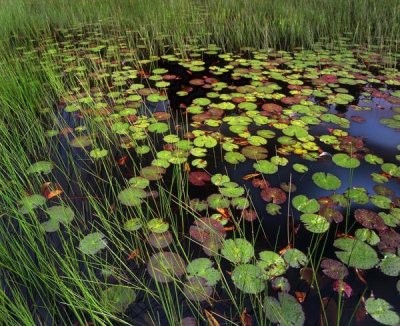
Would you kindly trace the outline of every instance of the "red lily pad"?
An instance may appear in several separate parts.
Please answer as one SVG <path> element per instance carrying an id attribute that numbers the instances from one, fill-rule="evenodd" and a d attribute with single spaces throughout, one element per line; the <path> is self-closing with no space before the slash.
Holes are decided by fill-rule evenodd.
<path id="1" fill-rule="evenodd" d="M 209 174 L 205 172 L 201 171 L 194 171 L 189 173 L 189 182 L 197 186 L 203 186 L 208 182 L 209 182 L 211 178 Z"/>
<path id="2" fill-rule="evenodd" d="M 271 202 L 271 201 L 275 204 L 282 204 L 286 201 L 287 197 L 285 192 L 281 189 L 279 188 L 274 187 L 270 188 L 266 188 L 261 191 L 261 198 L 267 202 Z"/>
<path id="3" fill-rule="evenodd" d="M 336 280 L 341 280 L 348 276 L 349 273 L 347 267 L 340 262 L 336 260 L 330 259 L 323 259 L 321 263 L 322 272 L 329 277 Z"/>
<path id="4" fill-rule="evenodd" d="M 376 212 L 366 209 L 358 209 L 354 211 L 354 216 L 357 222 L 358 222 L 365 227 L 369 229 L 371 229 L 382 230 L 386 228 L 384 221 Z"/>

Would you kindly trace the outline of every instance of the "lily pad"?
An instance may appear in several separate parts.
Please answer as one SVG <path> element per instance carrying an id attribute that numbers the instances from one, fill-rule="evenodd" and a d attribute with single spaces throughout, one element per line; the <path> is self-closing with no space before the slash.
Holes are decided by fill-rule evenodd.
<path id="1" fill-rule="evenodd" d="M 382 260 L 379 266 L 383 273 L 389 276 L 393 276 L 396 277 L 400 275 L 400 257 L 390 253 L 389 253 L 385 255 L 385 256 Z"/>
<path id="2" fill-rule="evenodd" d="M 377 254 L 374 249 L 367 244 L 357 239 L 345 238 L 339 238 L 334 241 L 334 246 L 343 251 L 336 251 L 335 254 L 343 263 L 355 268 L 364 269 L 370 269 L 377 265 L 379 261 Z"/>
<path id="3" fill-rule="evenodd" d="M 29 174 L 40 173 L 46 174 L 50 173 L 53 168 L 54 168 L 54 164 L 52 162 L 46 161 L 39 161 L 35 163 L 34 163 L 28 167 L 27 171 L 25 171 Z"/>
<path id="4" fill-rule="evenodd" d="M 253 164 L 254 169 L 259 172 L 266 174 L 273 174 L 277 172 L 278 170 L 278 166 L 271 162 L 266 160 L 259 160 L 259 161 Z"/>
<path id="5" fill-rule="evenodd" d="M 309 199 L 307 196 L 303 195 L 298 195 L 294 197 L 292 201 L 292 205 L 299 211 L 303 213 L 309 213 L 307 214 L 319 212 L 320 206 L 320 205 L 316 199 Z"/>
<path id="6" fill-rule="evenodd" d="M 252 294 L 256 294 L 261 292 L 264 290 L 266 283 L 261 277 L 262 271 L 260 267 L 250 264 L 245 264 L 236 266 L 232 273 L 232 280 L 237 288 L 246 293 Z"/>
<path id="7" fill-rule="evenodd" d="M 131 218 L 124 223 L 123 227 L 126 231 L 130 231 L 131 232 L 139 230 L 142 226 L 141 219 L 139 218 Z"/>
<path id="8" fill-rule="evenodd" d="M 360 161 L 357 158 L 351 157 L 347 154 L 345 153 L 337 153 L 339 154 L 334 154 L 332 157 L 332 161 L 337 165 L 344 168 L 352 168 L 352 169 L 356 168 L 360 165 Z"/>
<path id="9" fill-rule="evenodd" d="M 249 262 L 254 255 L 254 249 L 251 243 L 244 239 L 238 238 L 236 239 L 228 239 L 223 242 L 223 246 L 221 250 L 223 257 L 235 264 L 244 264 Z"/>
<path id="10" fill-rule="evenodd" d="M 287 268 L 285 260 L 281 256 L 276 253 L 272 251 L 263 251 L 259 253 L 260 260 L 257 262 L 257 266 L 261 268 L 262 272 L 262 277 L 267 280 L 272 279 L 285 273 Z"/>
<path id="11" fill-rule="evenodd" d="M 79 249 L 84 253 L 88 255 L 93 255 L 103 249 L 107 247 L 107 242 L 104 235 L 102 233 L 98 232 L 94 232 L 85 236 L 80 242 L 79 245 Z"/>
<path id="12" fill-rule="evenodd" d="M 215 286 L 217 283 L 221 278 L 220 272 L 216 269 L 213 267 L 213 263 L 210 259 L 206 258 L 198 258 L 190 262 L 187 266 L 187 273 L 191 276 L 201 277 L 205 279 L 208 286 Z"/>
<path id="13" fill-rule="evenodd" d="M 128 188 L 123 190 L 118 194 L 118 198 L 120 202 L 124 205 L 129 206 L 138 206 L 142 203 L 142 199 L 146 197 L 146 193 L 143 189 L 130 187 Z"/>
<path id="14" fill-rule="evenodd" d="M 329 277 L 336 280 L 341 280 L 348 276 L 349 273 L 347 268 L 340 262 L 336 260 L 330 259 L 325 259 L 321 261 L 321 264 L 322 272 Z"/>
<path id="15" fill-rule="evenodd" d="M 290 267 L 297 268 L 299 268 L 306 265 L 308 261 L 307 256 L 301 251 L 295 248 L 291 248 L 287 250 L 286 250 L 284 254 L 283 255 L 284 260 L 288 263 Z"/>
<path id="16" fill-rule="evenodd" d="M 366 311 L 370 314 L 372 318 L 381 323 L 385 325 L 398 325 L 400 322 L 400 318 L 398 314 L 394 311 L 392 306 L 388 302 L 384 300 L 379 298 L 376 299 L 372 297 L 366 300 L 365 305 Z"/>
<path id="17" fill-rule="evenodd" d="M 312 175 L 312 179 L 317 186 L 323 189 L 328 190 L 335 190 L 341 187 L 341 180 L 331 173 L 317 172 Z"/>
<path id="18" fill-rule="evenodd" d="M 106 307 L 110 311 L 117 313 L 123 313 L 128 307 L 131 303 L 135 301 L 136 297 L 136 292 L 132 288 L 121 285 L 114 285 L 104 290 L 101 294 L 101 299 L 102 305 Z"/>
<path id="19" fill-rule="evenodd" d="M 165 283 L 170 282 L 177 278 L 181 276 L 185 273 L 186 269 L 184 261 L 181 256 L 175 253 L 171 252 L 160 252 L 153 255 L 150 259 L 147 265 L 147 271 L 152 278 L 158 282 Z"/>
<path id="20" fill-rule="evenodd" d="M 153 218 L 147 222 L 147 226 L 150 231 L 156 233 L 162 233 L 167 231 L 169 227 L 169 223 L 160 218 Z"/>
<path id="21" fill-rule="evenodd" d="M 318 214 L 305 213 L 300 216 L 301 221 L 305 224 L 305 228 L 309 231 L 313 233 L 322 233 L 326 232 L 329 228 L 330 224 L 325 217 L 322 216 Z"/>
<path id="22" fill-rule="evenodd" d="M 27 214 L 32 212 L 38 207 L 43 206 L 46 202 L 46 198 L 38 194 L 32 194 L 34 195 L 27 196 L 21 199 L 19 202 L 20 205 L 19 212 L 23 214 Z"/>
<path id="23" fill-rule="evenodd" d="M 302 308 L 298 301 L 294 297 L 287 293 L 281 292 L 278 294 L 279 302 L 276 298 L 268 296 L 264 298 L 264 309 L 266 316 L 272 323 L 276 323 L 280 325 L 291 326 L 297 326 L 304 325 L 305 321 L 305 316 Z"/>

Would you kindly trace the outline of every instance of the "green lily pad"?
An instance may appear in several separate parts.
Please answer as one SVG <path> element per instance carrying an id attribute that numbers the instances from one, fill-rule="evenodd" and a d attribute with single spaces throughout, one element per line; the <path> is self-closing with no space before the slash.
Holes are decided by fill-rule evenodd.
<path id="1" fill-rule="evenodd" d="M 308 167 L 302 164 L 296 163 L 294 165 L 293 163 L 293 168 L 296 172 L 300 173 L 304 173 L 308 171 Z"/>
<path id="2" fill-rule="evenodd" d="M 389 276 L 393 276 L 396 277 L 400 275 L 400 257 L 390 253 L 387 253 L 379 265 L 380 268 L 383 273 Z"/>
<path id="3" fill-rule="evenodd" d="M 125 286 L 119 285 L 114 285 L 104 290 L 101 294 L 101 299 L 102 305 L 110 311 L 117 313 L 123 313 L 127 309 L 130 304 L 136 300 L 136 292 L 131 288 Z"/>
<path id="4" fill-rule="evenodd" d="M 84 148 L 88 147 L 92 145 L 92 141 L 89 136 L 79 136 L 74 138 L 70 141 L 70 145 L 75 148 Z"/>
<path id="5" fill-rule="evenodd" d="M 379 243 L 380 241 L 380 239 L 378 235 L 372 230 L 365 228 L 360 228 L 362 229 L 357 229 L 355 233 L 356 238 L 373 246 Z"/>
<path id="6" fill-rule="evenodd" d="M 169 228 L 169 223 L 160 218 L 153 218 L 147 222 L 147 226 L 150 231 L 154 233 L 162 233 L 166 232 Z"/>
<path id="7" fill-rule="evenodd" d="M 142 226 L 141 219 L 139 218 L 131 218 L 124 223 L 123 228 L 127 231 L 135 231 L 139 230 Z"/>
<path id="8" fill-rule="evenodd" d="M 106 149 L 103 149 L 97 148 L 90 151 L 90 156 L 95 159 L 99 159 L 104 157 L 107 156 L 108 152 Z"/>
<path id="9" fill-rule="evenodd" d="M 225 183 L 230 182 L 230 180 L 229 176 L 220 174 L 219 172 L 211 177 L 211 181 L 214 185 L 218 186 L 222 186 Z"/>
<path id="10" fill-rule="evenodd" d="M 383 163 L 383 159 L 375 155 L 371 154 L 366 154 L 364 158 L 366 162 L 370 163 L 371 164 L 381 164 Z"/>
<path id="11" fill-rule="evenodd" d="M 304 253 L 299 250 L 294 248 L 289 248 L 291 249 L 286 250 L 284 254 L 283 255 L 284 260 L 292 267 L 295 268 L 299 268 L 306 265 L 308 261 L 307 257 Z"/>
<path id="12" fill-rule="evenodd" d="M 140 176 L 136 176 L 138 177 L 133 177 L 128 180 L 128 183 L 132 186 L 130 187 L 144 189 L 149 186 L 149 180 L 144 178 Z"/>
<path id="13" fill-rule="evenodd" d="M 195 146 L 200 147 L 211 148 L 215 147 L 218 143 L 216 139 L 211 136 L 207 135 L 202 135 L 197 137 L 196 137 L 193 142 Z"/>
<path id="14" fill-rule="evenodd" d="M 230 151 L 232 152 L 227 152 L 224 156 L 225 161 L 232 164 L 237 164 L 243 162 L 245 162 L 246 158 L 244 155 L 238 152 Z"/>
<path id="15" fill-rule="evenodd" d="M 143 189 L 130 187 L 128 188 L 123 190 L 118 194 L 118 198 L 120 202 L 124 205 L 129 206 L 139 206 L 142 202 L 142 198 L 146 198 L 146 193 Z"/>
<path id="16" fill-rule="evenodd" d="M 339 178 L 332 174 L 331 173 L 317 172 L 312 175 L 312 178 L 315 184 L 319 187 L 326 190 L 336 190 L 341 187 L 341 182 Z"/>
<path id="17" fill-rule="evenodd" d="M 254 249 L 251 243 L 244 239 L 239 238 L 235 239 L 228 239 L 223 242 L 223 246 L 221 250 L 221 254 L 228 260 L 235 264 L 244 264 L 249 262 L 254 255 Z"/>
<path id="18" fill-rule="evenodd" d="M 49 216 L 49 218 L 59 222 L 59 223 L 66 224 L 70 223 L 73 219 L 75 215 L 73 210 L 70 207 L 66 206 L 53 206 L 46 210 L 46 212 Z"/>
<path id="19" fill-rule="evenodd" d="M 23 214 L 27 214 L 33 212 L 36 208 L 45 204 L 46 202 L 46 198 L 38 194 L 32 194 L 34 195 L 27 196 L 23 198 L 19 201 L 20 206 L 18 211 Z"/>
<path id="20" fill-rule="evenodd" d="M 320 205 L 317 200 L 312 198 L 310 200 L 307 196 L 303 195 L 298 195 L 294 197 L 292 201 L 292 205 L 299 211 L 303 213 L 309 213 L 307 214 L 319 212 L 320 206 Z"/>
<path id="21" fill-rule="evenodd" d="M 230 203 L 229 199 L 225 198 L 223 195 L 219 194 L 212 194 L 207 197 L 207 201 L 210 207 L 214 209 L 219 208 L 228 208 L 230 204 Z"/>
<path id="22" fill-rule="evenodd" d="M 345 238 L 339 238 L 334 241 L 334 246 L 343 251 L 336 251 L 335 254 L 343 263 L 355 268 L 364 269 L 370 269 L 377 265 L 379 261 L 377 254 L 374 249 L 367 244 L 357 239 Z"/>
<path id="23" fill-rule="evenodd" d="M 107 241 L 103 238 L 105 237 L 102 233 L 98 232 L 94 232 L 85 236 L 80 242 L 79 245 L 79 249 L 84 253 L 88 255 L 93 255 L 103 249 L 107 247 Z"/>
<path id="24" fill-rule="evenodd" d="M 234 198 L 242 196 L 245 192 L 245 189 L 237 184 L 233 182 L 228 182 L 223 184 L 223 187 L 220 187 L 219 190 L 222 195 L 226 197 L 229 197 Z"/>
<path id="25" fill-rule="evenodd" d="M 296 299 L 288 293 L 280 292 L 278 294 L 279 302 L 276 298 L 268 296 L 264 298 L 264 309 L 266 316 L 271 322 L 284 326 L 299 326 L 304 325 L 305 321 L 305 316 L 302 307 Z"/>
<path id="26" fill-rule="evenodd" d="M 236 287 L 245 293 L 254 294 L 260 293 L 264 290 L 265 286 L 265 281 L 261 278 L 262 272 L 261 268 L 257 266 L 250 264 L 244 264 L 236 266 L 232 273 L 232 280 Z"/>
<path id="27" fill-rule="evenodd" d="M 195 259 L 188 264 L 186 269 L 189 276 L 193 276 L 200 277 L 204 278 L 206 281 L 208 286 L 212 286 L 216 285 L 221 278 L 221 276 L 220 272 L 213 267 L 213 263 L 210 259 L 206 258 L 197 258 L 199 259 Z"/>
<path id="28" fill-rule="evenodd" d="M 261 268 L 262 272 L 262 277 L 267 280 L 268 280 L 281 275 L 285 273 L 287 268 L 285 260 L 281 256 L 276 253 L 272 251 L 263 251 L 259 253 L 260 260 L 257 262 L 257 266 Z"/>
<path id="29" fill-rule="evenodd" d="M 398 314 L 394 311 L 392 306 L 388 302 L 384 300 L 379 298 L 376 299 L 372 297 L 366 300 L 365 305 L 366 310 L 371 316 L 374 319 L 380 323 L 386 325 L 398 325 L 400 322 L 400 318 Z"/>
<path id="30" fill-rule="evenodd" d="M 332 156 L 332 161 L 337 165 L 344 168 L 356 168 L 360 165 L 360 161 L 356 158 L 350 157 L 348 154 L 344 153 L 337 153 Z"/>
<path id="31" fill-rule="evenodd" d="M 380 195 L 372 195 L 370 198 L 371 202 L 376 206 L 383 209 L 387 209 L 391 208 L 391 205 L 392 201 L 390 198 Z"/>
<path id="32" fill-rule="evenodd" d="M 330 224 L 325 217 L 318 214 L 305 213 L 300 216 L 301 221 L 305 224 L 305 228 L 309 231 L 313 233 L 322 233 L 326 232 L 329 228 Z"/>
<path id="33" fill-rule="evenodd" d="M 27 171 L 25 171 L 29 174 L 40 173 L 46 174 L 50 173 L 53 168 L 54 168 L 54 164 L 52 162 L 46 161 L 39 161 L 35 163 L 34 163 L 28 167 Z"/>
<path id="34" fill-rule="evenodd" d="M 278 170 L 278 166 L 271 162 L 266 160 L 260 160 L 252 165 L 254 167 L 256 171 L 266 174 L 273 174 L 277 172 Z"/>
<path id="35" fill-rule="evenodd" d="M 381 170 L 385 172 L 391 176 L 396 177 L 400 177 L 400 166 L 395 165 L 397 164 L 389 163 L 385 163 L 381 165 Z"/>

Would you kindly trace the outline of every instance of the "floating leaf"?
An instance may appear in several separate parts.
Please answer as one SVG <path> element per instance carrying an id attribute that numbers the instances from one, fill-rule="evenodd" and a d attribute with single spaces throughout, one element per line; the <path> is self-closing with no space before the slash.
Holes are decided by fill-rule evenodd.
<path id="1" fill-rule="evenodd" d="M 294 165 L 293 163 L 293 168 L 296 172 L 300 173 L 304 173 L 308 171 L 308 167 L 302 164 L 296 163 Z"/>
<path id="2" fill-rule="evenodd" d="M 124 190 L 123 190 L 118 194 L 118 198 L 120 202 L 124 205 L 129 206 L 139 206 L 142 202 L 142 198 L 146 198 L 146 192 L 143 190 L 139 188 L 133 188 L 131 187 Z"/>
<path id="3" fill-rule="evenodd" d="M 374 229 L 381 230 L 385 228 L 386 228 L 384 221 L 376 212 L 366 209 L 356 209 L 354 213 L 354 216 L 357 222 L 358 222 L 368 229 Z"/>
<path id="4" fill-rule="evenodd" d="M 47 161 L 39 161 L 35 163 L 34 163 L 28 167 L 29 168 L 25 171 L 29 174 L 40 173 L 46 174 L 50 173 L 54 166 L 55 165 L 51 162 Z"/>
<path id="5" fill-rule="evenodd" d="M 104 157 L 107 156 L 108 152 L 106 149 L 103 149 L 97 148 L 90 151 L 90 156 L 95 159 L 99 159 Z"/>
<path id="6" fill-rule="evenodd" d="M 236 266 L 232 273 L 232 280 L 237 288 L 246 293 L 255 294 L 259 293 L 263 291 L 265 287 L 265 281 L 261 278 L 262 272 L 261 268 L 257 266 L 249 264 L 244 264 Z"/>
<path id="7" fill-rule="evenodd" d="M 163 233 L 167 231 L 169 227 L 169 223 L 160 218 L 153 218 L 147 222 L 147 226 L 150 231 L 154 233 Z"/>
<path id="8" fill-rule="evenodd" d="M 294 248 L 289 248 L 291 249 L 286 250 L 284 254 L 283 255 L 284 260 L 292 267 L 295 268 L 299 268 L 302 266 L 306 265 L 308 261 L 307 257 L 304 253 L 299 250 Z"/>
<path id="9" fill-rule="evenodd" d="M 184 261 L 178 254 L 171 252 L 160 252 L 153 255 L 150 259 L 147 265 L 147 270 L 149 274 L 152 278 L 158 282 L 165 283 L 170 282 L 184 274 L 186 270 Z"/>
<path id="10" fill-rule="evenodd" d="M 211 178 L 209 174 L 205 172 L 199 171 L 194 171 L 189 173 L 189 182 L 197 186 L 203 186 L 207 183 L 206 182 L 210 181 Z"/>
<path id="11" fill-rule="evenodd" d="M 390 253 L 386 254 L 385 253 L 385 257 L 382 260 L 379 266 L 384 274 L 385 274 L 389 276 L 394 276 L 396 277 L 400 275 L 400 257 Z"/>
<path id="12" fill-rule="evenodd" d="M 309 199 L 307 196 L 303 195 L 298 195 L 294 197 L 292 201 L 292 205 L 298 210 L 303 213 L 315 213 L 319 211 L 320 207 L 319 202 L 315 199 Z"/>
<path id="13" fill-rule="evenodd" d="M 223 195 L 219 194 L 211 194 L 211 195 L 207 197 L 207 201 L 210 207 L 215 209 L 218 208 L 225 208 L 229 207 L 230 203 L 229 199 L 225 198 Z"/>
<path id="14" fill-rule="evenodd" d="M 223 246 L 221 250 L 221 254 L 228 260 L 235 264 L 244 264 L 250 261 L 250 260 L 254 255 L 254 249 L 251 243 L 245 239 L 237 238 L 235 239 L 228 239 L 223 242 Z"/>
<path id="15" fill-rule="evenodd" d="M 27 196 L 21 199 L 19 202 L 20 205 L 19 212 L 23 214 L 27 214 L 33 212 L 36 208 L 45 204 L 46 202 L 46 198 L 42 196 L 37 194 L 32 194 L 34 195 Z"/>
<path id="16" fill-rule="evenodd" d="M 119 285 L 114 285 L 104 290 L 101 294 L 101 299 L 102 305 L 110 311 L 119 313 L 123 313 L 128 307 L 136 298 L 136 292 L 131 288 L 125 286 Z"/>
<path id="17" fill-rule="evenodd" d="M 85 236 L 80 242 L 79 245 L 79 249 L 84 253 L 90 255 L 96 254 L 98 252 L 102 249 L 106 248 L 107 244 L 107 241 L 103 238 L 105 237 L 102 233 L 98 232 L 94 232 Z"/>
<path id="18" fill-rule="evenodd" d="M 378 298 L 377 299 L 373 298 L 368 298 L 365 303 L 366 311 L 370 314 L 372 318 L 381 323 L 385 325 L 398 325 L 400 322 L 400 317 L 396 312 L 392 310 L 393 308 L 388 302 L 382 299 Z"/>
<path id="19" fill-rule="evenodd" d="M 217 284 L 217 283 L 221 278 L 220 272 L 213 267 L 213 263 L 210 259 L 206 258 L 198 258 L 190 262 L 187 266 L 187 273 L 191 276 L 201 277 L 205 279 L 207 283 L 208 286 L 213 286 Z"/>
<path id="20" fill-rule="evenodd" d="M 356 168 L 360 165 L 360 161 L 357 159 L 349 156 L 348 154 L 344 153 L 337 153 L 339 154 L 334 154 L 332 157 L 332 161 L 337 165 L 344 168 Z"/>
<path id="21" fill-rule="evenodd" d="M 299 326 L 305 324 L 305 316 L 301 306 L 295 298 L 287 293 L 281 292 L 278 295 L 279 301 L 273 297 L 267 296 L 264 300 L 264 310 L 267 318 L 273 323 L 278 323 L 279 325 L 292 326 Z"/>
<path id="22" fill-rule="evenodd" d="M 273 174 L 277 172 L 278 170 L 278 166 L 266 160 L 260 160 L 252 165 L 254 167 L 256 171 L 266 174 Z"/>
<path id="23" fill-rule="evenodd" d="M 349 273 L 347 268 L 340 262 L 336 260 L 330 259 L 325 259 L 321 261 L 321 264 L 322 272 L 329 277 L 336 280 L 340 280 L 343 279 L 348 276 Z"/>
<path id="24" fill-rule="evenodd" d="M 334 241 L 334 246 L 343 251 L 336 251 L 335 254 L 343 263 L 355 268 L 364 269 L 370 269 L 374 267 L 379 261 L 378 257 L 374 249 L 367 244 L 357 239 L 345 238 L 339 238 Z"/>
<path id="25" fill-rule="evenodd" d="M 139 230 L 142 226 L 141 219 L 139 218 L 131 218 L 125 222 L 123 226 L 126 231 L 131 231 L 131 232 Z"/>
<path id="26" fill-rule="evenodd" d="M 371 202 L 376 206 L 383 209 L 387 209 L 391 208 L 391 205 L 392 201 L 390 198 L 380 195 L 372 195 L 370 198 Z"/>
<path id="27" fill-rule="evenodd" d="M 341 183 L 340 179 L 330 173 L 318 172 L 312 175 L 312 179 L 317 186 L 323 189 L 328 190 L 335 190 L 341 187 Z"/>
<path id="28" fill-rule="evenodd" d="M 189 277 L 187 281 L 185 282 L 184 287 L 184 293 L 187 299 L 194 301 L 200 302 L 208 300 L 210 300 L 210 296 L 211 296 L 213 291 L 212 287 L 208 286 L 205 279 L 201 277 Z"/>
<path id="29" fill-rule="evenodd" d="M 267 280 L 281 275 L 286 272 L 286 263 L 282 257 L 276 253 L 272 251 L 263 251 L 259 253 L 260 260 L 256 264 L 263 270 L 262 277 Z"/>
<path id="30" fill-rule="evenodd" d="M 305 213 L 300 216 L 301 221 L 305 224 L 305 228 L 309 231 L 315 233 L 322 233 L 326 232 L 329 228 L 330 225 L 326 218 L 318 214 Z"/>

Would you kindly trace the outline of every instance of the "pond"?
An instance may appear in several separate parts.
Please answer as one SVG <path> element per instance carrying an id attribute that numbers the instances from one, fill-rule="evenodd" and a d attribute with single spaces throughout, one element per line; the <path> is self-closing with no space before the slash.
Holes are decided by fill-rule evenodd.
<path id="1" fill-rule="evenodd" d="M 158 56 L 146 56 L 145 50 L 130 48 L 126 39 L 109 40 L 94 32 L 59 32 L 56 40 L 49 38 L 33 49 L 21 48 L 21 60 L 28 64 L 37 60 L 56 71 L 70 91 L 55 101 L 53 108 L 43 109 L 41 120 L 47 130 L 49 156 L 34 160 L 27 171 L 31 179 L 31 187 L 19 203 L 19 212 L 38 228 L 41 251 L 54 253 L 48 256 L 65 288 L 81 293 L 69 302 L 59 303 L 63 316 L 54 316 L 48 311 L 37 312 L 50 325 L 67 319 L 79 326 L 85 318 L 79 307 L 88 298 L 92 298 L 91 309 L 114 324 L 151 325 L 262 325 L 271 323 L 285 325 L 373 325 L 377 323 L 395 325 L 399 323 L 400 223 L 400 73 L 375 52 L 352 44 L 345 39 L 335 43 L 317 43 L 312 50 L 243 49 L 235 53 L 226 53 L 216 45 L 201 46 L 193 45 Z M 10 220 L 8 225 L 18 234 L 23 234 L 16 221 Z M 28 291 L 28 296 L 39 306 L 44 299 Z M 32 255 L 41 263 L 39 253 L 33 250 Z"/>

